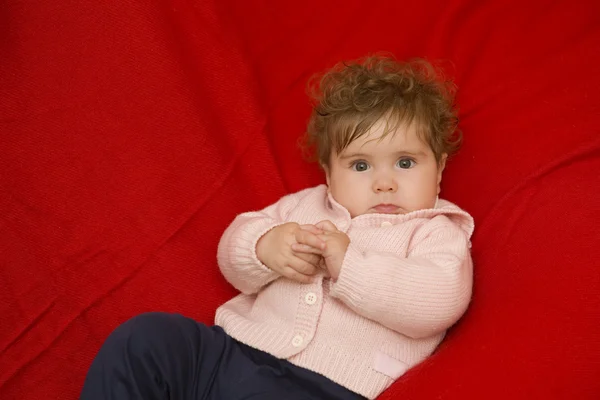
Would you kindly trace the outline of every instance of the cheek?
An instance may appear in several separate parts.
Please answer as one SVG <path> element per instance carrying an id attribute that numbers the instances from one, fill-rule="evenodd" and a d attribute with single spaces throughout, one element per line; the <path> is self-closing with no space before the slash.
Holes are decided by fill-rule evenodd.
<path id="1" fill-rule="evenodd" d="M 421 174 L 411 174 L 410 177 L 405 180 L 405 185 L 404 186 L 407 191 L 417 194 L 419 198 L 435 197 L 437 194 L 437 189 L 438 185 L 437 174 L 433 173 L 423 173 Z"/>
<path id="2" fill-rule="evenodd" d="M 438 177 L 437 173 L 432 173 L 424 183 L 423 192 L 424 201 L 432 203 L 431 206 L 435 203 L 435 200 L 438 195 L 439 191 L 438 192 L 439 184 Z"/>
<path id="3" fill-rule="evenodd" d="M 352 175 L 342 172 L 332 175 L 332 188 L 340 195 L 346 196 L 350 195 L 352 191 L 356 188 L 356 180 L 352 179 Z"/>
<path id="4" fill-rule="evenodd" d="M 367 174 L 347 173 L 347 171 L 332 173 L 330 180 L 330 189 L 335 199 L 347 207 L 355 206 L 365 201 L 370 192 L 370 180 Z"/>
<path id="5" fill-rule="evenodd" d="M 336 187 L 340 189 L 346 188 L 352 181 L 352 174 L 345 170 L 341 169 L 337 169 L 332 171 L 331 178 L 331 184 Z"/>
<path id="6" fill-rule="evenodd" d="M 357 198 L 363 198 L 369 194 L 371 189 L 372 183 L 372 179 L 369 173 L 354 173 L 346 173 L 341 180 L 340 178 L 340 185 L 345 192 L 349 195 Z"/>

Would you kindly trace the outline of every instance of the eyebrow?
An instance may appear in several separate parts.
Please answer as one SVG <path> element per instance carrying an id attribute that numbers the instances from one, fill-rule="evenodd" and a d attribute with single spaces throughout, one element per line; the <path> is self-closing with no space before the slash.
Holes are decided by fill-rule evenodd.
<path id="1" fill-rule="evenodd" d="M 342 160 L 353 158 L 367 158 L 371 156 L 369 154 L 361 153 L 351 153 L 344 155 L 340 156 L 340 159 L 344 159 Z M 393 153 L 397 156 L 405 155 L 410 156 L 417 157 L 419 156 L 423 156 L 427 155 L 423 152 L 421 151 L 416 152 L 406 151 L 399 151 L 395 153 Z"/>

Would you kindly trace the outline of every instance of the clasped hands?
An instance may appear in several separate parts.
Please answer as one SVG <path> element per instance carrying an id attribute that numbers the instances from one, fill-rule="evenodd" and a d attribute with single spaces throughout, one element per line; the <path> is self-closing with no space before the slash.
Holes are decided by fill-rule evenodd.
<path id="1" fill-rule="evenodd" d="M 338 230 L 331 221 L 325 220 L 314 225 L 310 224 L 302 225 L 292 222 L 282 224 L 272 229 L 260 238 L 256 246 L 256 253 L 260 261 L 269 268 L 283 276 L 301 283 L 311 283 L 318 272 L 325 270 L 325 274 L 331 277 L 334 281 L 338 278 L 347 248 L 350 242 L 349 237 L 343 232 Z"/>

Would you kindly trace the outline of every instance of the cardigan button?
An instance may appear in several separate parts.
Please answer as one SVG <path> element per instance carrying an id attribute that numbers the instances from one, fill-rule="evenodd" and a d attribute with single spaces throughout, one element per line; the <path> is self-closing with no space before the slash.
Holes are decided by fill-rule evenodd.
<path id="1" fill-rule="evenodd" d="M 296 335 L 292 340 L 292 346 L 295 347 L 300 347 L 303 343 L 304 340 L 302 336 L 300 335 Z"/>
<path id="2" fill-rule="evenodd" d="M 392 223 L 388 221 L 385 221 L 381 223 L 381 227 L 388 227 L 392 226 Z"/>
<path id="3" fill-rule="evenodd" d="M 305 300 L 306 304 L 310 305 L 314 305 L 315 304 L 317 300 L 317 296 L 315 293 L 311 292 L 310 292 L 305 295 Z"/>

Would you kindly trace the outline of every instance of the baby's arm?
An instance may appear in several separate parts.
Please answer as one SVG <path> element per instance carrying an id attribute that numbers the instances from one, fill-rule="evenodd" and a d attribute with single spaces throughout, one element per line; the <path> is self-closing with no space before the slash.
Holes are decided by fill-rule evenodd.
<path id="1" fill-rule="evenodd" d="M 256 252 L 256 244 L 263 235 L 275 227 L 284 223 L 289 211 L 296 203 L 292 197 L 286 196 L 274 204 L 260 211 L 249 212 L 238 215 L 225 231 L 220 240 L 217 253 L 217 258 L 219 267 L 226 280 L 243 293 L 249 294 L 256 293 L 264 286 L 278 278 L 279 274 L 265 266 L 258 258 Z"/>
<path id="2" fill-rule="evenodd" d="M 461 229 L 448 222 L 435 225 L 425 237 L 413 247 L 406 258 L 391 253 L 369 252 L 361 252 L 352 242 L 348 247 L 338 280 L 332 286 L 331 295 L 338 298 L 356 312 L 402 334 L 415 338 L 427 337 L 443 332 L 460 318 L 469 304 L 472 288 L 472 263 L 469 250 L 469 239 Z"/>
<path id="3" fill-rule="evenodd" d="M 219 244 L 217 257 L 219 266 L 225 278 L 236 288 L 246 294 L 256 293 L 264 286 L 282 276 L 303 283 L 307 283 L 311 281 L 318 268 L 320 257 L 306 254 L 296 254 L 291 248 L 292 243 L 305 243 L 319 246 L 323 244 L 311 230 L 316 228 L 307 225 L 302 228 L 297 223 L 287 222 L 290 211 L 296 206 L 302 197 L 302 192 L 284 197 L 278 202 L 262 211 L 250 212 L 239 215 L 225 231 Z"/>

